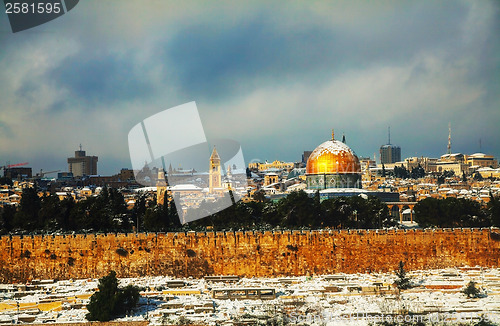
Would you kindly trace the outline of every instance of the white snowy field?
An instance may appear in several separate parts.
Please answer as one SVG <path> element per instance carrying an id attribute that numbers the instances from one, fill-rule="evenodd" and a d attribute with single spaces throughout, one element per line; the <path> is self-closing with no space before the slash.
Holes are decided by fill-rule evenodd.
<path id="1" fill-rule="evenodd" d="M 393 285 L 396 278 L 395 273 L 381 274 L 339 274 L 308 277 L 272 278 L 242 278 L 234 282 L 214 282 L 203 279 L 174 279 L 170 277 L 151 277 L 128 279 L 120 279 L 120 285 L 133 284 L 144 288 L 138 309 L 118 321 L 149 320 L 151 325 L 171 324 L 185 322 L 208 325 L 225 324 L 265 323 L 270 317 L 291 324 L 325 325 L 365 325 L 384 320 L 438 322 L 447 323 L 486 320 L 500 325 L 500 269 L 474 268 L 466 267 L 443 270 L 428 270 L 408 272 L 414 285 L 413 289 L 398 291 Z M 27 285 L 0 285 L 0 324 L 16 323 L 83 322 L 87 311 L 85 307 L 98 284 L 98 279 L 57 281 L 39 280 Z M 275 289 L 276 299 L 213 299 L 213 289 L 255 289 Z M 460 291 L 471 281 L 475 281 L 482 294 L 480 298 L 468 298 Z M 175 286 L 173 280 L 179 281 Z"/>

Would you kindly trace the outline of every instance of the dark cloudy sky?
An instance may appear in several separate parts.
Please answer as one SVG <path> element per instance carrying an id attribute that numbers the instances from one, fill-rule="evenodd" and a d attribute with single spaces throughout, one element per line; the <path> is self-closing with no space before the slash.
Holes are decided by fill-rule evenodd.
<path id="1" fill-rule="evenodd" d="M 449 121 L 452 126 L 452 151 L 468 154 L 478 152 L 480 138 L 483 152 L 500 157 L 500 1 L 488 1 L 362 1 L 252 1 L 202 2 L 180 1 L 84 0 L 64 16 L 38 27 L 13 34 L 3 11 L 0 16 L 0 164 L 28 161 L 35 170 L 67 170 L 66 160 L 81 143 L 88 154 L 98 155 L 100 174 L 113 174 L 123 167 L 131 167 L 127 141 L 128 132 L 134 125 L 153 114 L 190 101 L 196 101 L 208 139 L 221 137 L 239 140 L 246 160 L 299 160 L 304 150 L 311 150 L 330 137 L 332 127 L 339 138 L 345 133 L 348 145 L 360 156 L 373 156 L 387 140 L 387 126 L 391 127 L 391 142 L 401 146 L 403 156 L 440 156 L 446 152 Z M 165 130 L 166 141 L 173 139 Z"/>

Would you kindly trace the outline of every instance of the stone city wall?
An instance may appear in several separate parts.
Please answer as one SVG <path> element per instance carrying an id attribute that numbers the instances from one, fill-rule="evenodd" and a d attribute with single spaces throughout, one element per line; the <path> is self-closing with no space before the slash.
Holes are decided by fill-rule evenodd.
<path id="1" fill-rule="evenodd" d="M 202 277 L 206 275 L 231 275 L 266 277 L 291 276 L 340 273 L 363 273 L 373 271 L 385 272 L 395 270 L 399 261 L 404 261 L 407 269 L 423 269 L 468 266 L 498 267 L 500 260 L 500 229 L 427 229 L 423 230 L 360 230 L 245 232 L 157 233 L 36 236 L 4 236 L 0 238 L 0 283 L 23 282 L 34 279 L 97 278 L 107 274 L 110 270 L 115 270 L 119 277 L 137 277 L 149 275 L 168 275 L 176 277 Z"/>
<path id="2" fill-rule="evenodd" d="M 119 326 L 123 325 L 132 326 L 145 326 L 149 325 L 149 321 L 123 321 L 119 322 L 95 322 L 73 323 L 55 323 L 51 325 L 62 326 Z M 15 324 L 5 324 L 5 326 L 10 326 Z"/>

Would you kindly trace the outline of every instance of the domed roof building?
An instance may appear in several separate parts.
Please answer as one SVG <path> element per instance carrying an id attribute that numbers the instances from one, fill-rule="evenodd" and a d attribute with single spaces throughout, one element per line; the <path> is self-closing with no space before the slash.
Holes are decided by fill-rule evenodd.
<path id="1" fill-rule="evenodd" d="M 352 149 L 343 142 L 335 140 L 332 131 L 332 139 L 325 142 L 320 145 L 312 152 L 307 161 L 306 170 L 306 178 L 307 188 L 313 190 L 318 190 L 334 188 L 362 188 L 361 179 L 361 166 L 358 158 Z"/>

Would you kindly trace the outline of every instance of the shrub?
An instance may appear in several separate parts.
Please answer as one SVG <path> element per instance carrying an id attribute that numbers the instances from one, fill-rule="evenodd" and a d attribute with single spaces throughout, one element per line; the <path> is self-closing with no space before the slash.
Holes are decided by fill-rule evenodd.
<path id="1" fill-rule="evenodd" d="M 476 287 L 476 283 L 474 281 L 470 281 L 466 287 L 462 290 L 462 293 L 467 294 L 465 295 L 469 298 L 478 298 L 480 295 L 480 290 Z"/>
<path id="2" fill-rule="evenodd" d="M 138 287 L 130 285 L 122 289 L 118 287 L 118 282 L 115 271 L 111 271 L 108 275 L 100 279 L 98 287 L 99 291 L 95 292 L 90 299 L 90 303 L 86 306 L 89 312 L 86 316 L 87 320 L 92 321 L 109 321 L 114 318 L 123 315 L 128 311 L 132 310 L 136 306 L 140 296 Z"/>
<path id="3" fill-rule="evenodd" d="M 400 260 L 398 270 L 395 271 L 397 278 L 395 282 L 397 288 L 401 290 L 408 289 L 412 287 L 411 280 L 406 274 L 406 272 L 404 268 L 404 263 Z"/>
<path id="4" fill-rule="evenodd" d="M 118 248 L 117 250 L 116 248 L 116 253 L 121 256 L 124 257 L 126 257 L 128 255 L 128 251 L 122 248 Z"/>

